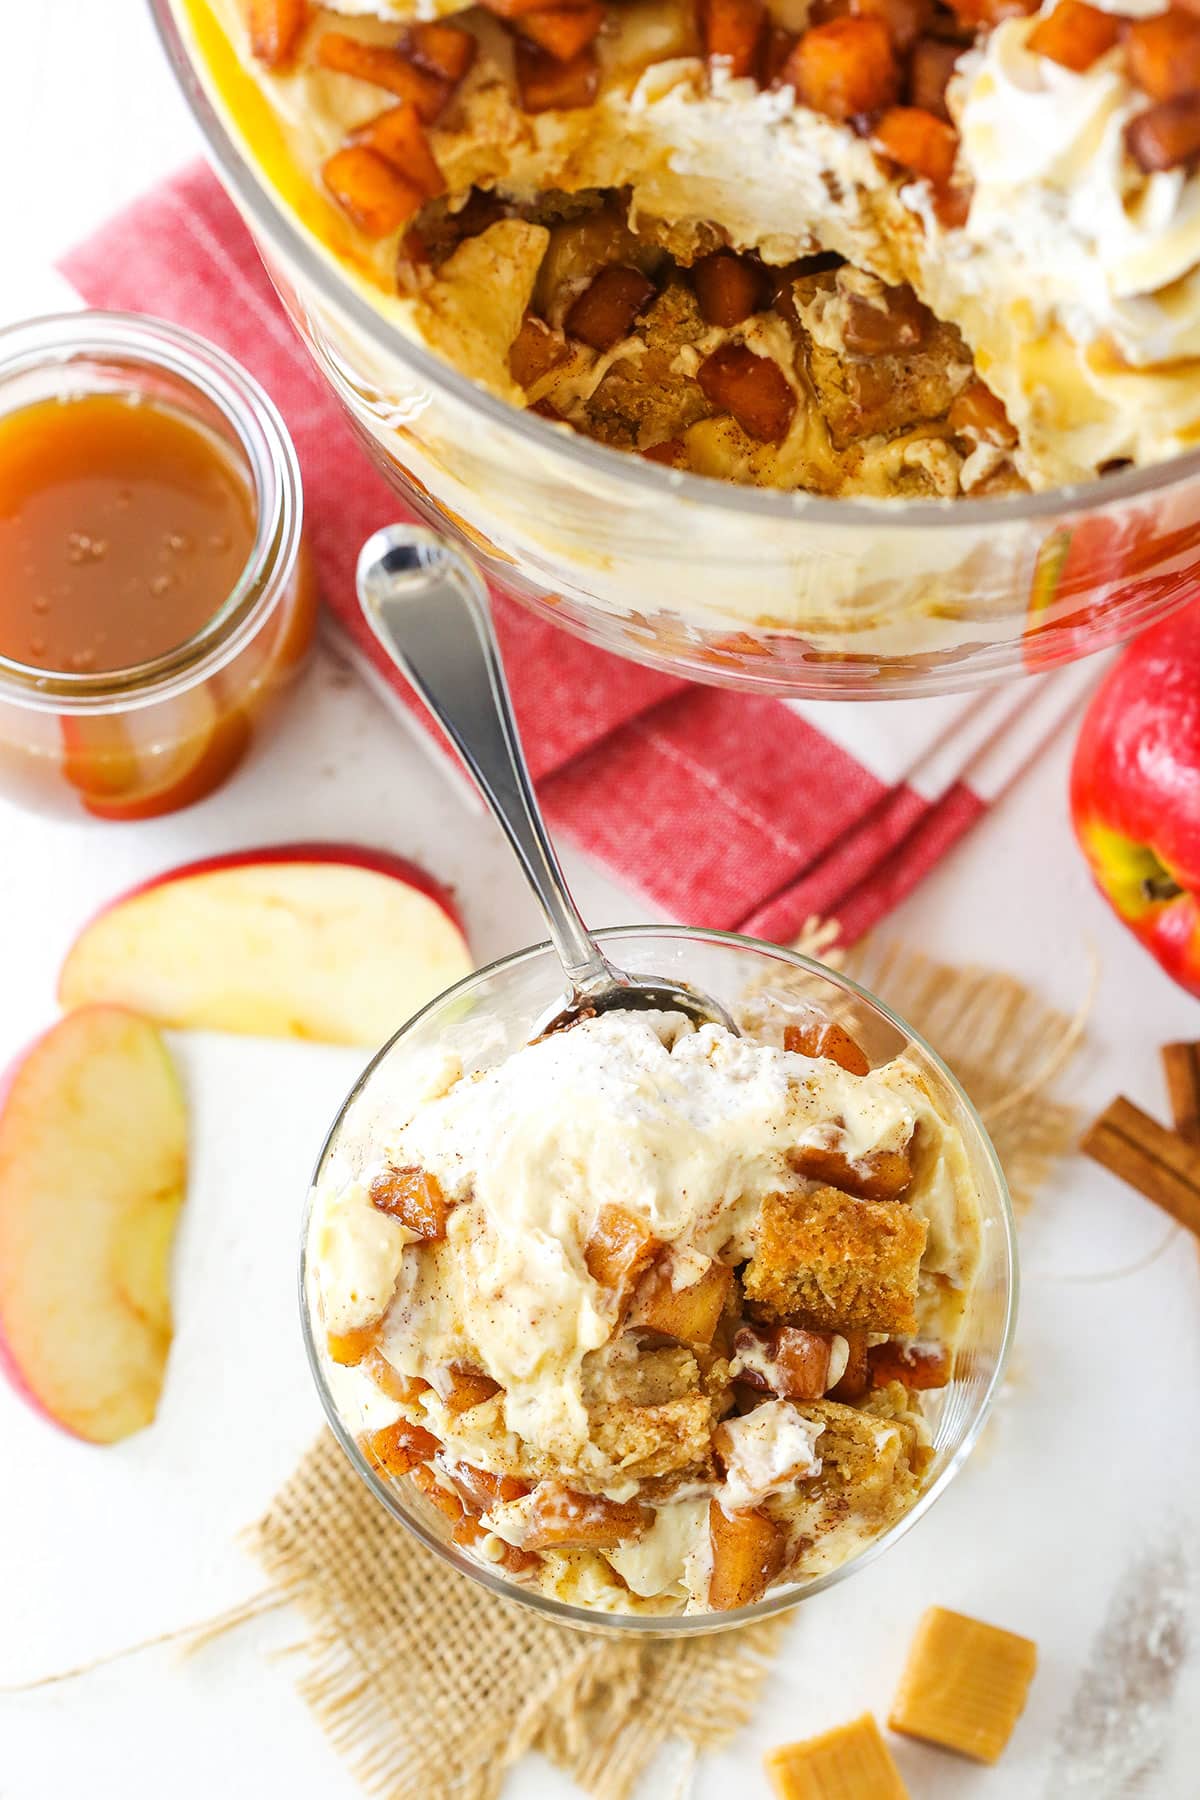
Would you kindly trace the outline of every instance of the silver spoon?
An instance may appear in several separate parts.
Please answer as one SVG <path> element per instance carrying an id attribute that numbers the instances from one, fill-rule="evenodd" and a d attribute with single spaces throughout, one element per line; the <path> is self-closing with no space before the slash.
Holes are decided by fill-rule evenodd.
<path id="1" fill-rule="evenodd" d="M 396 525 L 376 532 L 363 547 L 356 570 L 359 602 L 375 637 L 414 688 L 458 751 L 483 798 L 506 835 L 542 911 L 567 980 L 567 999 L 539 1028 L 541 1032 L 564 1028 L 579 1018 L 619 1009 L 677 1011 L 698 1023 L 716 1022 L 736 1034 L 738 1027 L 717 1000 L 687 985 L 628 974 L 613 966 L 587 928 L 573 900 L 538 807 L 513 714 L 485 589 L 471 561 L 431 529 Z"/>

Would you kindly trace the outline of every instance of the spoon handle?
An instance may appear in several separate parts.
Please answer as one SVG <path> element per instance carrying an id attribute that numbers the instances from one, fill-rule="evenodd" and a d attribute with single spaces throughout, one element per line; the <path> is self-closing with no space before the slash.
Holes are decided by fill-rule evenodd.
<path id="1" fill-rule="evenodd" d="M 375 533 L 362 548 L 357 567 L 358 596 L 366 620 L 385 651 L 410 682 L 459 753 L 487 805 L 508 838 L 547 921 L 550 937 L 576 991 L 613 980 L 613 972 L 576 908 L 540 813 L 521 746 L 484 586 L 472 563 L 434 531 L 415 526 L 390 526 Z"/>

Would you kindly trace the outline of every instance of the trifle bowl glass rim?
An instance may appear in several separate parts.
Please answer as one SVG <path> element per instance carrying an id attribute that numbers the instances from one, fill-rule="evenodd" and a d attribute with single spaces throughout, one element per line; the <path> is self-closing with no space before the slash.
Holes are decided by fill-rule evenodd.
<path id="1" fill-rule="evenodd" d="M 238 578 L 224 601 L 187 639 L 140 663 L 96 672 L 48 670 L 0 654 L 0 702 L 37 711 L 71 714 L 134 710 L 156 704 L 211 678 L 251 642 L 284 597 L 300 551 L 304 522 L 303 480 L 294 444 L 280 411 L 258 381 L 226 351 L 197 333 L 163 318 L 127 310 L 81 309 L 33 316 L 0 328 L 0 415 L 38 402 L 17 399 L 10 410 L 5 401 L 6 388 L 41 373 L 63 374 L 59 398 L 119 389 L 91 385 L 80 376 L 73 388 L 70 371 L 97 367 L 128 368 L 132 389 L 139 369 L 163 376 L 195 395 L 223 419 L 244 462 L 256 515 L 254 537 Z"/>
<path id="2" fill-rule="evenodd" d="M 340 311 L 380 355 L 396 359 L 420 379 L 506 432 L 596 474 L 649 500 L 683 499 L 736 515 L 878 531 L 978 530 L 989 525 L 1057 520 L 1064 514 L 1087 514 L 1129 499 L 1164 492 L 1200 477 L 1200 448 L 1156 463 L 1032 493 L 989 499 L 821 498 L 802 490 L 761 488 L 674 469 L 611 448 L 577 432 L 566 432 L 531 410 L 516 408 L 398 329 L 344 278 L 335 260 L 295 223 L 268 183 L 234 141 L 202 83 L 176 15 L 176 0 L 147 0 L 169 62 L 204 137 L 207 156 L 254 227 L 327 304 Z"/>
<path id="3" fill-rule="evenodd" d="M 1006 1177 L 985 1125 L 961 1084 L 930 1044 L 899 1014 L 853 978 L 785 946 L 728 931 L 668 924 L 610 926 L 594 933 L 602 942 L 615 946 L 627 940 L 675 940 L 723 947 L 779 962 L 841 990 L 881 1018 L 921 1053 L 946 1083 L 978 1140 L 970 1149 L 971 1169 L 986 1166 L 998 1206 L 1004 1314 L 991 1373 L 944 1467 L 893 1524 L 836 1567 L 804 1583 L 772 1589 L 750 1606 L 730 1611 L 673 1615 L 606 1612 L 572 1605 L 515 1581 L 463 1552 L 428 1526 L 417 1508 L 405 1506 L 396 1483 L 381 1477 L 364 1455 L 338 1409 L 328 1383 L 313 1330 L 308 1250 L 313 1203 L 321 1176 L 350 1111 L 395 1047 L 439 1010 L 454 1008 L 476 988 L 543 958 L 556 967 L 554 948 L 545 940 L 493 960 L 441 992 L 405 1021 L 368 1061 L 341 1104 L 319 1151 L 304 1206 L 301 1227 L 298 1292 L 302 1336 L 309 1366 L 330 1430 L 359 1478 L 393 1518 L 449 1566 L 499 1596 L 525 1604 L 566 1626 L 612 1635 L 637 1634 L 648 1638 L 693 1636 L 725 1630 L 791 1609 L 868 1565 L 903 1536 L 944 1493 L 974 1449 L 1003 1380 L 1016 1326 L 1019 1280 L 1015 1219 Z"/>

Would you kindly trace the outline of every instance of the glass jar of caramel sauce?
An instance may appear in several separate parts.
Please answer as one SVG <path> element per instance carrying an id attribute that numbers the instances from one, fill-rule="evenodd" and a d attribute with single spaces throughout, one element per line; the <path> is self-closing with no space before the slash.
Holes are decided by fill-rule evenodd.
<path id="1" fill-rule="evenodd" d="M 278 412 L 257 383 L 222 351 L 173 325 L 132 315 L 84 312 L 28 321 L 0 332 L 0 790 L 29 807 L 119 820 L 146 819 L 194 803 L 229 777 L 261 730 L 278 696 L 295 677 L 313 640 L 318 600 L 315 574 L 302 534 L 302 488 L 296 453 Z"/>

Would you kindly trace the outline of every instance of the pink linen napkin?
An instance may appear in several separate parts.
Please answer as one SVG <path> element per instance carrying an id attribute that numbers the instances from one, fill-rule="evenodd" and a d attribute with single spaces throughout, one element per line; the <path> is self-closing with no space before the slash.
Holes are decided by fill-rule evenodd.
<path id="1" fill-rule="evenodd" d="M 867 704 L 797 703 L 708 688 L 642 668 L 586 645 L 493 590 L 498 629 L 529 758 L 550 822 L 681 921 L 787 939 L 814 913 L 839 919 L 846 942 L 857 937 L 912 889 L 1044 743 L 1082 690 L 1078 671 L 1033 679 L 996 693 L 943 700 Z M 405 516 L 405 507 L 370 464 L 279 305 L 245 227 L 207 168 L 197 165 L 147 195 L 65 258 L 60 269 L 87 305 L 155 313 L 190 328 L 227 349 L 261 381 L 286 417 L 303 466 L 309 527 L 328 607 L 358 656 L 406 710 L 417 703 L 373 641 L 358 612 L 353 581 L 357 550 L 375 528 Z"/>

